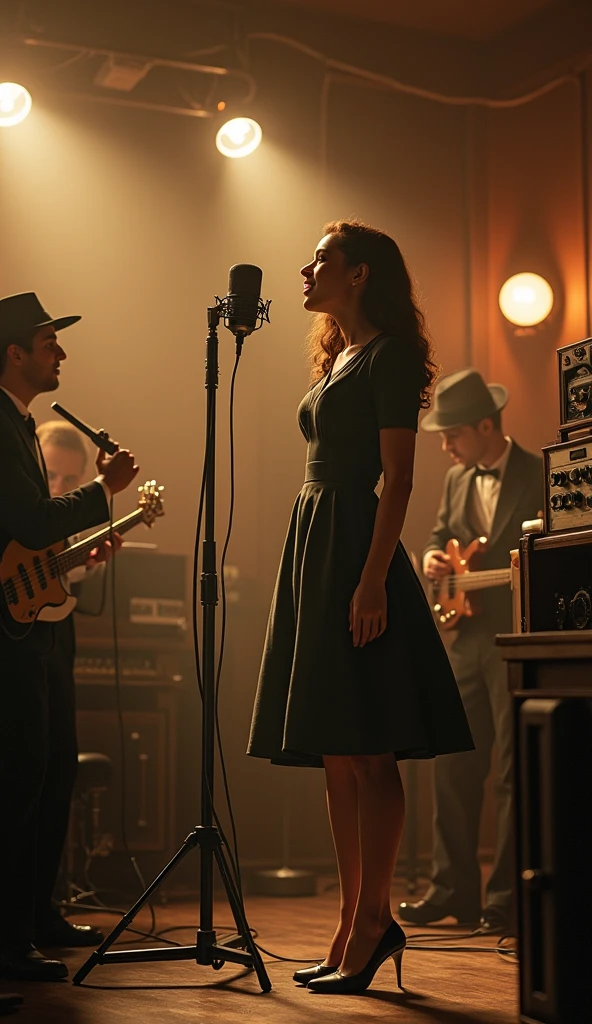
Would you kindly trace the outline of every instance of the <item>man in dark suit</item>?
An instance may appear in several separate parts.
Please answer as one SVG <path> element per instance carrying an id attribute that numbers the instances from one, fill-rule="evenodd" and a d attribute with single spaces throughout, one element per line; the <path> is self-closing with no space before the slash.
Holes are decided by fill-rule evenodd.
<path id="1" fill-rule="evenodd" d="M 399 908 L 401 918 L 423 926 L 450 915 L 470 924 L 480 920 L 479 933 L 503 933 L 512 925 L 514 880 L 511 787 L 512 753 L 511 707 L 504 664 L 493 639 L 497 633 L 512 632 L 512 609 L 510 588 L 501 586 L 480 591 L 480 613 L 460 620 L 449 653 L 475 744 L 476 750 L 435 759 L 435 832 L 432 881 L 425 897 L 414 903 L 404 902 Z M 510 566 L 510 549 L 517 548 L 523 521 L 537 517 L 542 506 L 542 459 L 503 434 L 500 414 L 509 397 L 503 385 L 487 384 L 476 370 L 468 369 L 443 377 L 435 389 L 434 409 L 421 421 L 424 430 L 441 432 L 443 450 L 449 453 L 455 464 L 447 474 L 437 520 L 423 555 L 423 573 L 432 581 L 440 580 L 451 572 L 450 560 L 444 549 L 448 541 L 455 537 L 463 548 L 480 535 L 489 539 L 479 568 L 490 569 Z M 497 753 L 496 796 L 497 800 L 495 860 L 481 911 L 481 877 L 477 854 L 479 827 L 484 791 L 494 742 Z"/>
<path id="2" fill-rule="evenodd" d="M 24 980 L 53 980 L 67 976 L 65 963 L 45 958 L 33 945 L 65 946 L 95 943 L 94 930 L 70 924 L 48 906 L 37 906 L 38 879 L 48 872 L 43 859 L 43 835 L 66 831 L 68 799 L 64 800 L 63 787 L 55 784 L 57 775 L 63 775 L 64 748 L 71 761 L 76 751 L 69 742 L 56 693 L 49 680 L 48 662 L 54 647 L 54 625 L 38 620 L 21 640 L 11 639 L 0 625 L 0 820 L 3 826 L 0 847 L 0 974 Z M 55 333 L 77 322 L 80 316 L 52 319 L 32 292 L 0 299 L 0 557 L 12 539 L 31 549 L 42 549 L 80 531 L 108 521 L 110 496 L 126 488 L 138 472 L 131 453 L 119 450 L 111 459 L 100 453 L 97 462 L 98 476 L 94 481 L 55 499 L 50 497 L 45 467 L 28 406 L 35 396 L 58 388 L 61 362 L 67 357 Z"/>

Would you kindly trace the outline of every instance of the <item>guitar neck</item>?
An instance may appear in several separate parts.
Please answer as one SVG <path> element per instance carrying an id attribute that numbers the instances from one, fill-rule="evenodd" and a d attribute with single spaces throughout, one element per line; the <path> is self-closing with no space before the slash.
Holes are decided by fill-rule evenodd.
<path id="1" fill-rule="evenodd" d="M 511 569 L 497 569 L 469 572 L 458 575 L 453 575 L 446 580 L 447 585 L 452 583 L 456 590 L 465 592 L 499 586 L 505 585 L 511 581 Z"/>
<path id="2" fill-rule="evenodd" d="M 139 508 L 111 525 L 106 527 L 87 538 L 74 544 L 58 555 L 56 560 L 60 574 L 64 574 L 76 567 L 85 564 L 92 550 L 110 538 L 111 532 L 118 532 L 121 536 L 144 520 L 144 510 Z"/>

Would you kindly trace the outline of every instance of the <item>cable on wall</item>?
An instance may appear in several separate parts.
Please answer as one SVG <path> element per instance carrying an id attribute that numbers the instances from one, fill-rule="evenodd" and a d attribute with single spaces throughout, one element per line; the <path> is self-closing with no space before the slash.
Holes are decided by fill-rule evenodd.
<path id="1" fill-rule="evenodd" d="M 520 106 L 538 99 L 563 84 L 572 82 L 588 68 L 592 62 L 592 54 L 587 54 L 584 60 L 571 72 L 558 76 L 537 88 L 521 95 L 506 99 L 497 99 L 481 96 L 454 96 L 408 84 L 385 74 L 371 71 L 333 58 L 291 37 L 271 32 L 256 32 L 247 34 L 247 41 L 256 40 L 266 40 L 290 47 L 323 64 L 327 68 L 351 79 L 361 79 L 382 88 L 403 93 L 434 102 L 457 106 L 480 106 L 492 109 L 506 109 Z"/>
<path id="2" fill-rule="evenodd" d="M 590 219 L 591 214 L 590 205 L 590 130 L 588 84 L 584 69 L 578 74 L 579 98 L 580 103 L 581 163 L 582 213 L 583 227 L 584 265 L 585 281 L 584 285 L 585 293 L 585 309 L 586 337 L 592 335 L 591 317 L 592 313 L 591 304 L 592 300 L 591 291 L 591 241 L 590 234 L 591 230 Z"/>

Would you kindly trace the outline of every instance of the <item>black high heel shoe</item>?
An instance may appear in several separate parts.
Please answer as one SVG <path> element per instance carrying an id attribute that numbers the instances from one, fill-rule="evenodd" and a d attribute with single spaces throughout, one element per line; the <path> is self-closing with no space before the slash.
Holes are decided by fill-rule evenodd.
<path id="1" fill-rule="evenodd" d="M 405 935 L 397 922 L 393 921 L 383 936 L 367 964 L 363 970 L 355 975 L 345 976 L 338 970 L 333 973 L 309 982 L 308 987 L 311 991 L 335 994 L 354 994 L 362 992 L 369 987 L 378 969 L 389 957 L 393 958 L 396 967 L 398 987 L 402 989 L 401 978 L 401 962 L 406 943 Z"/>
<path id="2" fill-rule="evenodd" d="M 293 976 L 293 980 L 301 984 L 306 985 L 311 981 L 334 973 L 338 969 L 335 967 L 326 965 L 321 963 L 311 968 L 300 969 L 295 972 Z"/>

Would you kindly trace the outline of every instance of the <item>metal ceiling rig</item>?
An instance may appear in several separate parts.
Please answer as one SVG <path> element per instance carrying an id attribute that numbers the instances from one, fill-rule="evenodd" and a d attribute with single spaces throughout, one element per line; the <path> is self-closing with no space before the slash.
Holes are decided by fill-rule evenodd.
<path id="1" fill-rule="evenodd" d="M 102 90 L 108 89 L 122 93 L 130 93 L 141 80 L 145 79 L 154 68 L 161 67 L 209 76 L 234 78 L 244 83 L 247 90 L 245 96 L 240 99 L 241 104 L 247 104 L 253 99 L 256 89 L 255 78 L 246 71 L 216 65 L 200 64 L 192 62 L 62 42 L 36 37 L 26 37 L 21 40 L 26 46 L 48 48 L 71 53 L 75 56 L 50 70 L 58 70 L 81 60 L 96 57 L 104 57 L 103 61 L 92 82 Z M 110 95 L 106 93 L 81 91 L 67 89 L 68 96 L 93 102 L 165 112 L 192 117 L 207 118 L 214 116 L 214 112 L 196 101 L 183 91 L 188 106 L 176 106 L 170 103 L 163 103 L 147 99 L 134 99 L 128 95 Z"/>

